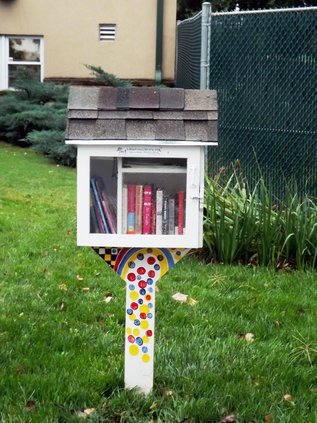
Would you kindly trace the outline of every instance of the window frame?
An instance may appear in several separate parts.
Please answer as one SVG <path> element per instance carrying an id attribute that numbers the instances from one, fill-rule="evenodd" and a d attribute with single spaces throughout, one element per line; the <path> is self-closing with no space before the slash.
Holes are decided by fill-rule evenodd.
<path id="1" fill-rule="evenodd" d="M 0 35 L 0 63 L 3 63 L 3 69 L 0 69 L 0 74 L 3 76 L 0 76 L 0 89 L 13 89 L 9 87 L 9 65 L 22 66 L 39 66 L 40 70 L 40 81 L 42 82 L 44 78 L 44 39 L 42 36 L 32 35 L 17 35 L 11 34 L 9 35 Z M 39 40 L 40 44 L 40 51 L 39 49 L 40 57 L 40 61 L 22 61 L 10 60 L 9 51 L 9 42 L 11 38 L 20 39 L 34 39 Z"/>

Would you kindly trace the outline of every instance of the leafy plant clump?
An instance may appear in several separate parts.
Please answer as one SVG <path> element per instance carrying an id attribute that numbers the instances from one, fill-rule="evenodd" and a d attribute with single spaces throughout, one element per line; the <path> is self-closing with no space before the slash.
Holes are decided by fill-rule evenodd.
<path id="1" fill-rule="evenodd" d="M 14 84 L 14 90 L 7 91 L 6 94 L 0 97 L 0 139 L 25 147 L 32 147 L 36 150 L 48 156 L 60 164 L 71 166 L 75 166 L 76 162 L 75 148 L 64 144 L 67 113 L 68 86 L 49 83 L 42 83 L 35 80 L 28 70 L 23 69 L 18 75 L 17 79 Z"/>
<path id="2" fill-rule="evenodd" d="M 283 202 L 273 201 L 274 197 L 262 178 L 258 182 L 252 190 L 245 179 L 235 168 L 229 179 L 225 180 L 221 172 L 213 178 L 206 178 L 204 232 L 204 238 L 205 250 L 209 259 L 227 264 L 238 263 L 246 263 L 279 268 L 315 269 L 317 265 L 317 202 L 305 195 L 302 199 L 297 193 L 287 196 Z"/>

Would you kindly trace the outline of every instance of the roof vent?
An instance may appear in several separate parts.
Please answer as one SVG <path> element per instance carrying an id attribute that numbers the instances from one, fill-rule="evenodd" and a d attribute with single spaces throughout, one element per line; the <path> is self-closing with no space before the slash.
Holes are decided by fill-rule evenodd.
<path id="1" fill-rule="evenodd" d="M 116 32 L 116 24 L 99 24 L 99 37 L 100 41 L 113 41 L 115 40 Z"/>

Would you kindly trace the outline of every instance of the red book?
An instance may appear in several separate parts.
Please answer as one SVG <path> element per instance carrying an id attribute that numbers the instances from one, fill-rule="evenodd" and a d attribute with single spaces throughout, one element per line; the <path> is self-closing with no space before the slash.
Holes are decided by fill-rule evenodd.
<path id="1" fill-rule="evenodd" d="M 184 192 L 182 191 L 181 190 L 178 194 L 178 215 L 177 219 L 178 227 L 178 233 L 179 235 L 183 235 L 184 223 Z"/>
<path id="2" fill-rule="evenodd" d="M 135 232 L 135 192 L 136 188 L 135 184 L 129 184 L 128 187 L 128 208 L 127 229 L 127 233 L 130 234 L 134 234 Z"/>
<path id="3" fill-rule="evenodd" d="M 152 199 L 151 216 L 151 234 L 156 234 L 156 193 L 154 189 L 152 191 Z"/>
<path id="4" fill-rule="evenodd" d="M 143 212 L 142 221 L 143 219 L 142 232 L 144 234 L 150 234 L 151 232 L 151 219 L 152 215 L 151 211 L 152 207 L 152 186 L 148 185 L 145 185 L 143 191 Z"/>

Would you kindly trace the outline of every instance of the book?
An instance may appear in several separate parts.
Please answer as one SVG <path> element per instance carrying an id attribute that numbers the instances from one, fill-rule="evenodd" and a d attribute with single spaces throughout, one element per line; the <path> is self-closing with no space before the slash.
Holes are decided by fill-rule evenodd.
<path id="1" fill-rule="evenodd" d="M 102 205 L 103 211 L 109 230 L 110 233 L 116 233 L 116 212 L 112 202 L 103 187 L 102 181 L 99 179 L 95 179 L 97 191 Z"/>
<path id="2" fill-rule="evenodd" d="M 143 185 L 136 185 L 135 190 L 135 233 L 138 234 L 142 234 L 142 228 L 143 200 Z"/>
<path id="3" fill-rule="evenodd" d="M 95 208 L 98 220 L 99 226 L 99 227 L 102 233 L 110 233 L 109 228 L 105 217 L 101 200 L 100 195 L 100 194 L 97 187 L 95 178 L 91 178 L 91 185 L 93 192 L 93 198 L 95 202 Z"/>
<path id="4" fill-rule="evenodd" d="M 152 190 L 151 207 L 151 234 L 156 234 L 156 191 L 154 187 L 155 186 L 152 186 Z"/>
<path id="5" fill-rule="evenodd" d="M 162 213 L 162 234 L 164 235 L 168 234 L 168 196 L 163 194 Z"/>
<path id="6" fill-rule="evenodd" d="M 152 186 L 150 185 L 145 185 L 143 189 L 143 204 L 142 225 L 142 233 L 145 234 L 150 234 L 151 232 L 151 222 L 152 190 Z"/>
<path id="7" fill-rule="evenodd" d="M 174 235 L 175 233 L 175 199 L 174 197 L 170 197 L 169 199 L 168 197 L 168 234 L 170 235 Z"/>
<path id="8" fill-rule="evenodd" d="M 122 190 L 122 232 L 123 234 L 127 234 L 127 222 L 128 208 L 127 210 L 128 204 L 128 186 L 125 184 L 124 183 Z"/>
<path id="9" fill-rule="evenodd" d="M 130 234 L 134 234 L 135 232 L 135 188 L 136 188 L 135 184 L 128 184 L 128 191 L 127 212 L 127 233 Z"/>
<path id="10" fill-rule="evenodd" d="M 179 192 L 178 193 L 178 204 L 177 217 L 178 235 L 183 235 L 184 223 L 184 193 L 185 192 L 181 191 Z"/>
<path id="11" fill-rule="evenodd" d="M 156 191 L 156 229 L 155 233 L 159 235 L 163 234 L 162 233 L 162 220 L 163 200 L 163 190 L 160 188 L 159 187 Z"/>

